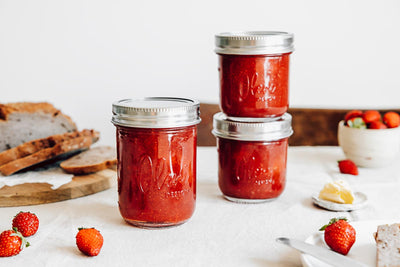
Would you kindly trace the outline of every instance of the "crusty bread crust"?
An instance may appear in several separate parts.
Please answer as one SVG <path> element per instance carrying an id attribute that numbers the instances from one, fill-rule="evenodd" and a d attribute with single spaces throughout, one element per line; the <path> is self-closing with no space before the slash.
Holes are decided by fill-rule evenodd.
<path id="1" fill-rule="evenodd" d="M 61 134 L 68 132 L 72 132 L 77 130 L 76 124 L 72 121 L 70 117 L 64 114 L 49 103 L 44 102 L 40 103 L 22 102 L 16 103 L 0 104 L 0 152 L 20 145 L 31 140 L 45 138 L 52 135 Z"/>
<path id="2" fill-rule="evenodd" d="M 38 103 L 30 102 L 16 102 L 14 103 L 0 104 L 0 120 L 4 120 L 5 121 L 7 120 L 9 115 L 13 113 L 32 113 L 41 112 L 46 113 L 53 114 L 53 116 L 56 116 L 61 113 L 61 111 L 55 108 L 52 104 L 45 102 L 36 102 Z M 70 117 L 64 114 L 64 116 L 68 117 L 71 121 L 71 124 L 74 124 Z"/>
<path id="3" fill-rule="evenodd" d="M 393 224 L 389 225 L 379 225 L 375 234 L 376 246 L 376 259 L 377 257 L 376 266 L 379 267 L 400 267 L 400 224 Z"/>
<path id="4" fill-rule="evenodd" d="M 70 153 L 76 151 L 87 149 L 92 145 L 93 141 L 92 136 L 80 136 L 60 143 L 52 147 L 43 149 L 26 157 L 15 160 L 1 166 L 0 167 L 0 172 L 4 175 L 8 176 L 16 172 L 43 162 L 57 157 L 66 153 Z"/>
<path id="5" fill-rule="evenodd" d="M 74 132 L 55 135 L 50 136 L 46 138 L 38 139 L 30 141 L 13 148 L 0 152 L 0 166 L 12 161 L 22 158 L 46 148 L 53 147 L 58 144 L 67 140 L 82 136 L 88 136 L 92 137 L 93 143 L 99 139 L 99 132 L 92 130 L 85 129 L 81 131 L 74 131 Z"/>
<path id="6" fill-rule="evenodd" d="M 115 148 L 107 146 L 98 146 L 100 147 L 95 147 L 83 152 L 68 159 L 60 164 L 60 167 L 64 169 L 67 173 L 71 173 L 77 175 L 86 174 L 96 172 L 111 167 L 117 163 L 116 152 Z"/>

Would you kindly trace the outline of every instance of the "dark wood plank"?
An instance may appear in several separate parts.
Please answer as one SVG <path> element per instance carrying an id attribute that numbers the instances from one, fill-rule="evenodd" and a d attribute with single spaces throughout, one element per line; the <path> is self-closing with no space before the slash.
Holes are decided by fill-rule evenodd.
<path id="1" fill-rule="evenodd" d="M 292 126 L 294 133 L 289 139 L 289 145 L 294 146 L 334 146 L 338 145 L 337 136 L 337 128 L 339 121 L 343 119 L 346 113 L 352 109 L 326 109 L 304 108 L 289 108 L 288 112 L 292 115 Z M 198 146 L 216 146 L 216 138 L 211 134 L 212 128 L 212 116 L 216 113 L 220 111 L 218 104 L 202 103 L 200 105 L 200 109 L 202 121 L 198 128 Z M 400 109 L 379 109 L 382 115 L 386 112 L 391 110 L 400 113 Z"/>

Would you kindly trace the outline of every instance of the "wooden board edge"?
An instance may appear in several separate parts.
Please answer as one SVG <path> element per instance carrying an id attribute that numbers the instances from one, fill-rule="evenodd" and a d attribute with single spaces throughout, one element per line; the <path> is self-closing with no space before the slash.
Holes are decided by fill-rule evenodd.
<path id="1" fill-rule="evenodd" d="M 17 193 L 7 196 L 0 196 L 0 207 L 9 207 L 26 206 L 53 203 L 81 197 L 89 195 L 109 189 L 116 185 L 116 171 L 111 169 L 106 169 L 95 173 L 82 176 L 74 176 L 71 182 L 62 186 L 56 190 L 52 190 L 50 184 L 41 184 L 41 189 L 34 194 L 25 196 Z M 16 188 L 21 185 L 15 185 Z"/>

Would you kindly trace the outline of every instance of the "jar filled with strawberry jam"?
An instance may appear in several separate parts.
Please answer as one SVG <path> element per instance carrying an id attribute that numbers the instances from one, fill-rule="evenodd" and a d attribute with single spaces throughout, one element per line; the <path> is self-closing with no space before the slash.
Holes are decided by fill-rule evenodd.
<path id="1" fill-rule="evenodd" d="M 258 31 L 254 32 L 245 32 L 223 33 L 216 35 L 216 47 L 215 51 L 219 56 L 220 105 L 221 110 L 230 117 L 236 117 L 239 119 L 244 117 L 263 118 L 279 117 L 287 111 L 289 103 L 289 58 L 294 49 L 293 46 L 293 34 L 285 32 Z"/>
<path id="2" fill-rule="evenodd" d="M 196 191 L 196 153 L 197 125 L 200 121 L 199 112 L 199 102 L 190 99 L 159 97 L 121 100 L 113 104 L 113 116 L 112 121 L 116 128 L 117 151 L 118 165 L 118 181 L 119 209 L 122 216 L 127 222 L 135 226 L 152 228 L 172 226 L 182 224 L 191 217 L 195 209 Z"/>
<path id="3" fill-rule="evenodd" d="M 219 187 L 226 199 L 236 202 L 253 203 L 262 202 L 276 198 L 282 193 L 285 188 L 288 140 L 289 136 L 293 133 L 291 125 L 291 115 L 286 113 L 277 120 L 266 120 L 254 122 L 246 122 L 233 120 L 222 113 L 216 113 L 213 119 L 213 133 L 217 138 L 218 162 L 218 175 Z"/>

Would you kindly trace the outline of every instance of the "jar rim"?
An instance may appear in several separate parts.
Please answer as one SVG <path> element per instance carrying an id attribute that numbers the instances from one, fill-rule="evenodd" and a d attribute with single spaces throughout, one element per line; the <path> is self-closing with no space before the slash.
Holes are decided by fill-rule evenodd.
<path id="1" fill-rule="evenodd" d="M 273 54 L 279 54 L 290 53 L 294 51 L 293 41 L 294 43 L 294 36 L 292 33 L 280 31 L 240 31 L 238 32 L 223 32 L 215 35 L 215 46 L 216 44 L 215 53 L 220 54 L 252 55 Z"/>
<path id="2" fill-rule="evenodd" d="M 167 97 L 145 97 L 143 98 L 135 98 L 125 99 L 117 101 L 112 104 L 112 111 L 113 115 L 111 120 L 114 125 L 129 127 L 148 128 L 161 128 L 180 127 L 194 125 L 201 122 L 199 109 L 200 105 L 199 101 L 187 98 Z"/>
<path id="3" fill-rule="evenodd" d="M 228 139 L 246 141 L 275 141 L 290 137 L 293 133 L 293 130 L 291 126 L 292 116 L 288 113 L 286 113 L 277 119 L 261 119 L 257 121 L 240 121 L 232 119 L 220 111 L 213 116 L 213 128 L 212 132 L 214 136 Z"/>

